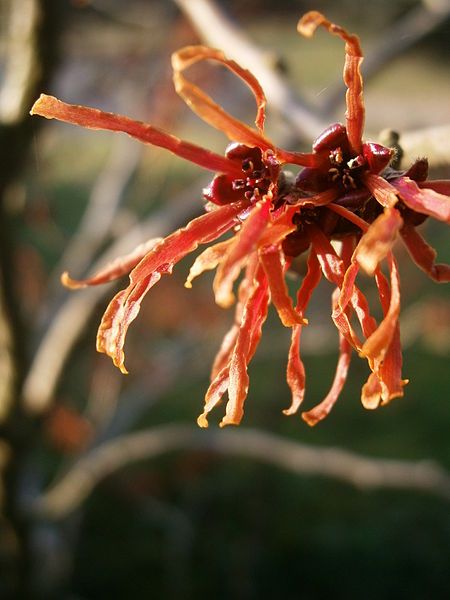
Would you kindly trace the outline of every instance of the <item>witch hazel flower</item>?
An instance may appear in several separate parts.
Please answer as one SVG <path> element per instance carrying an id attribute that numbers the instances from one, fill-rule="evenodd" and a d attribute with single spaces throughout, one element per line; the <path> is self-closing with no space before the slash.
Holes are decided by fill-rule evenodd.
<path id="1" fill-rule="evenodd" d="M 344 386 L 353 350 L 367 361 L 370 373 L 360 395 L 364 407 L 373 409 L 403 395 L 402 362 L 399 327 L 400 287 L 398 268 L 391 248 L 398 237 L 402 240 L 415 263 L 437 282 L 450 281 L 450 266 L 435 263 L 436 254 L 415 228 L 429 216 L 450 223 L 450 181 L 427 181 L 428 163 L 422 158 L 403 173 L 390 168 L 394 151 L 377 143 L 363 141 L 364 116 L 363 85 L 360 68 L 363 57 L 358 37 L 327 20 L 322 14 L 312 10 L 299 21 L 298 31 L 309 38 L 320 25 L 345 42 L 344 81 L 347 87 L 345 124 L 333 124 L 314 140 L 311 153 L 291 152 L 278 147 L 264 135 L 266 99 L 256 77 L 219 51 L 202 46 L 188 46 L 172 55 L 175 89 L 192 110 L 206 122 L 225 133 L 231 142 L 222 156 L 174 136 L 151 125 L 97 109 L 67 104 L 51 96 L 41 95 L 30 112 L 89 128 L 123 132 L 142 142 L 159 146 L 216 174 L 204 192 L 206 212 L 167 237 L 148 241 L 88 279 L 74 280 L 65 272 L 61 281 L 71 289 L 101 284 L 129 274 L 129 285 L 114 296 L 104 313 L 97 335 L 97 350 L 107 354 L 124 374 L 124 345 L 128 327 L 137 316 L 144 296 L 166 274 L 170 274 L 178 261 L 201 246 L 207 246 L 194 260 L 185 285 L 190 288 L 194 279 L 206 270 L 216 270 L 213 286 L 216 303 L 225 309 L 235 303 L 235 318 L 214 360 L 203 411 L 197 422 L 202 427 L 208 427 L 207 415 L 228 396 L 221 426 L 241 423 L 249 385 L 248 366 L 258 346 L 270 302 L 274 305 L 282 324 L 292 330 L 286 375 L 293 399 L 283 412 L 288 415 L 298 412 L 305 396 L 305 371 L 300 352 L 301 332 L 308 322 L 305 316 L 312 294 L 323 277 L 333 284 L 331 317 L 339 333 L 339 356 L 333 384 L 321 403 L 301 415 L 312 426 L 329 413 Z M 252 90 L 257 108 L 254 128 L 234 118 L 184 75 L 186 68 L 205 59 L 220 63 L 241 79 Z M 361 269 L 375 280 L 383 316 L 379 323 L 371 313 L 369 303 L 355 281 Z M 295 304 L 288 293 L 285 276 L 295 258 L 307 252 L 307 272 L 300 285 Z M 294 181 L 285 168 L 288 163 L 302 168 Z M 381 263 L 386 263 L 388 278 L 382 272 Z"/>

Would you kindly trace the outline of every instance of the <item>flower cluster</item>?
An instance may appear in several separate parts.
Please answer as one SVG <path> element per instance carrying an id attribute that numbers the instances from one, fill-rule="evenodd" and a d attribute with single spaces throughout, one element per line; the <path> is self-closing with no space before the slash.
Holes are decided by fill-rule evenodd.
<path id="1" fill-rule="evenodd" d="M 97 349 L 111 357 L 115 365 L 125 372 L 123 348 L 128 327 L 137 316 L 144 296 L 179 260 L 202 245 L 212 243 L 196 258 L 185 284 L 191 288 L 192 280 L 206 270 L 217 269 L 213 286 L 216 304 L 227 308 L 235 302 L 233 287 L 244 270 L 238 287 L 234 321 L 215 359 L 203 411 L 197 422 L 202 427 L 208 426 L 207 415 L 229 394 L 221 426 L 240 423 L 249 385 L 248 366 L 258 346 L 270 301 L 275 307 L 283 325 L 292 329 L 287 368 L 287 380 L 293 399 L 284 414 L 297 413 L 305 394 L 305 371 L 300 355 L 300 336 L 307 323 L 305 315 L 312 293 L 323 276 L 333 284 L 332 317 L 340 336 L 339 357 L 332 388 L 321 403 L 301 415 L 311 426 L 327 416 L 336 401 L 346 380 L 352 349 L 366 359 L 371 372 L 362 389 L 361 401 L 366 408 L 375 408 L 403 395 L 402 360 L 399 329 L 400 285 L 397 264 L 392 252 L 393 242 L 400 236 L 415 263 L 436 281 L 450 281 L 450 266 L 435 263 L 436 254 L 415 229 L 427 216 L 450 223 L 450 181 L 427 181 L 427 160 L 419 160 L 403 173 L 390 167 L 394 151 L 377 143 L 363 141 L 364 116 L 363 85 L 360 68 L 363 57 L 358 37 L 336 25 L 314 10 L 299 20 L 298 31 L 309 38 L 320 25 L 345 42 L 344 81 L 347 87 L 345 124 L 334 123 L 314 141 L 311 153 L 290 152 L 279 148 L 264 135 L 265 95 L 255 77 L 219 51 L 202 46 L 188 46 L 172 56 L 175 90 L 202 119 L 226 134 L 231 142 L 222 156 L 180 139 L 150 125 L 87 107 L 67 104 L 45 94 L 33 105 L 32 113 L 91 128 L 124 132 L 144 143 L 158 146 L 216 173 L 204 192 L 206 212 L 164 239 L 151 240 L 127 256 L 119 259 L 91 278 L 77 281 L 64 274 L 62 283 L 72 288 L 101 284 L 129 273 L 130 284 L 114 296 L 104 314 L 97 334 Z M 254 128 L 232 117 L 203 91 L 185 77 L 184 70 L 203 59 L 219 62 L 244 81 L 253 93 L 258 108 Z M 367 300 L 355 281 L 361 269 L 374 278 L 383 314 L 379 323 L 371 314 Z M 294 303 L 288 293 L 285 276 L 296 256 L 308 252 L 307 270 Z M 283 169 L 288 163 L 302 167 L 294 181 Z M 387 266 L 387 278 L 381 269 L 382 260 Z M 217 242 L 227 232 L 234 234 Z"/>

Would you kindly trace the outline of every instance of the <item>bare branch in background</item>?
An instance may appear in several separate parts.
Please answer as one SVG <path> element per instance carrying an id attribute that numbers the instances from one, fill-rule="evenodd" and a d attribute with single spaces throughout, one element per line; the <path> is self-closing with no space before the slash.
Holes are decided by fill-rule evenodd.
<path id="1" fill-rule="evenodd" d="M 34 89 L 37 81 L 40 77 L 41 64 L 35 47 L 36 39 L 36 33 L 41 17 L 40 3 L 35 0 L 22 0 L 10 3 L 10 9 L 8 33 L 6 41 L 6 54 L 7 58 L 3 81 L 0 91 L 0 122 L 7 124 L 12 124 L 22 119 L 24 115 L 28 113 L 30 100 L 30 90 Z"/>
<path id="2" fill-rule="evenodd" d="M 425 0 L 411 10 L 401 19 L 385 29 L 382 34 L 377 40 L 376 46 L 369 51 L 362 65 L 362 72 L 365 82 L 377 74 L 389 63 L 402 53 L 413 46 L 423 38 L 445 22 L 450 17 L 450 6 L 447 0 Z M 321 113 L 328 116 L 339 106 L 345 102 L 345 86 L 340 82 L 328 88 L 325 102 L 321 108 Z"/>
<path id="3" fill-rule="evenodd" d="M 433 168 L 450 165 L 450 125 L 443 125 L 441 126 L 433 127 L 411 131 L 402 132 L 400 136 L 399 142 L 403 152 L 403 164 L 406 165 L 412 164 L 418 157 L 427 157 Z"/>
<path id="4" fill-rule="evenodd" d="M 161 3 L 156 2 L 140 4 L 139 11 L 137 14 L 129 9 L 134 7 L 131 3 L 127 4 L 104 2 L 92 0 L 77 0 L 82 8 L 93 15 L 99 17 L 106 22 L 117 28 L 136 30 L 136 32 L 151 32 L 153 28 L 166 26 L 163 22 L 168 12 L 168 8 Z M 149 9 L 147 15 L 150 20 L 150 24 L 142 15 L 144 8 L 148 8 L 144 5 L 149 4 Z"/>
<path id="5" fill-rule="evenodd" d="M 116 136 L 113 140 L 108 161 L 99 175 L 93 187 L 87 207 L 75 235 L 71 239 L 54 270 L 55 275 L 49 285 L 54 288 L 61 288 L 60 275 L 62 271 L 81 273 L 91 264 L 96 253 L 110 232 L 126 187 L 136 169 L 145 147 L 137 144 L 127 137 L 123 136 Z"/>
<path id="6" fill-rule="evenodd" d="M 325 127 L 326 123 L 294 93 L 288 83 L 281 74 L 277 72 L 262 50 L 257 47 L 228 17 L 217 4 L 209 0 L 174 0 L 191 22 L 201 38 L 210 46 L 221 49 L 230 57 L 252 72 L 259 80 L 265 92 L 270 106 L 275 109 L 289 121 L 299 136 L 309 139 L 316 137 Z"/>
<path id="7" fill-rule="evenodd" d="M 79 460 L 62 479 L 36 501 L 35 508 L 40 515 L 53 519 L 64 518 L 78 507 L 102 479 L 135 461 L 147 460 L 169 452 L 190 449 L 214 451 L 228 456 L 239 456 L 253 459 L 282 468 L 298 475 L 323 476 L 339 480 L 363 489 L 389 488 L 422 491 L 450 499 L 450 475 L 438 465 L 427 461 L 418 462 L 369 458 L 347 451 L 335 448 L 320 448 L 294 442 L 275 435 L 249 429 L 213 431 L 203 432 L 193 427 L 182 425 L 169 425 L 145 431 L 122 436 L 97 448 Z"/>
<path id="8" fill-rule="evenodd" d="M 146 147 L 137 143 L 126 136 L 112 136 L 110 153 L 105 165 L 93 185 L 85 211 L 76 231 L 53 271 L 54 275 L 50 278 L 49 291 L 53 296 L 46 310 L 52 312 L 52 302 L 56 303 L 61 294 L 60 274 L 64 271 L 76 272 L 81 275 L 93 262 L 98 251 L 111 233 L 128 185 L 136 170 Z M 124 86 L 116 93 L 121 99 L 121 104 L 126 105 L 130 111 L 149 113 L 161 123 L 169 119 L 174 120 L 177 110 L 172 108 L 172 82 L 166 68 L 167 57 L 173 44 L 181 34 L 173 26 L 173 34 L 166 46 L 160 50 L 159 55 L 153 57 L 148 79 L 138 90 Z"/>

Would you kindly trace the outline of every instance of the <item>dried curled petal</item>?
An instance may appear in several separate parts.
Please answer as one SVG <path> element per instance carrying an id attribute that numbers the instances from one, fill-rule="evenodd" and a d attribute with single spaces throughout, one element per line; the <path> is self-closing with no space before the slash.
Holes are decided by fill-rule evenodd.
<path id="1" fill-rule="evenodd" d="M 358 288 L 353 284 L 353 267 L 350 265 L 352 275 L 347 277 L 347 282 L 343 275 L 344 263 L 335 253 L 333 249 L 322 233 L 317 229 L 311 227 L 308 233 L 325 277 L 337 285 L 340 290 L 340 300 L 345 310 L 337 303 L 332 315 L 334 321 L 341 335 L 363 356 L 368 358 L 369 364 L 379 381 L 383 373 L 383 360 L 388 360 L 389 352 L 398 351 L 391 346 L 398 326 L 398 316 L 400 308 L 400 291 L 397 265 L 390 253 L 388 259 L 391 275 L 391 289 L 387 286 L 379 269 L 376 270 L 375 275 L 385 316 L 381 324 L 377 327 L 375 320 L 371 317 L 367 301 Z M 367 339 L 362 345 L 350 323 L 350 307 L 341 299 L 349 299 L 349 304 L 358 317 L 363 332 Z M 382 386 L 386 384 L 381 380 L 380 389 L 384 399 L 400 393 L 398 389 L 393 393 Z M 344 289 L 344 285 L 353 285 L 352 292 Z M 403 384 L 398 383 L 401 380 L 397 377 L 397 388 L 401 388 Z M 368 392 L 366 388 L 363 394 L 364 399 Z M 369 383 L 373 384 L 373 377 Z M 394 356 L 398 363 L 398 357 Z"/>
<path id="2" fill-rule="evenodd" d="M 149 289 L 158 282 L 163 274 L 171 272 L 166 265 L 163 265 L 157 270 L 143 278 L 139 278 L 136 283 L 132 283 L 129 287 L 117 293 L 110 302 L 103 316 L 97 333 L 96 346 L 98 352 L 104 353 L 111 357 L 115 366 L 119 368 L 123 374 L 127 374 L 128 372 L 124 364 L 124 353 L 123 348 L 127 331 L 130 324 L 137 316 L 139 312 L 141 303 Z"/>
<path id="3" fill-rule="evenodd" d="M 402 379 L 402 356 L 398 320 L 390 324 L 393 329 L 390 341 L 385 340 L 386 346 L 382 354 L 382 358 L 377 358 L 371 362 L 372 372 L 362 389 L 361 402 L 366 409 L 375 409 L 380 405 L 384 405 L 394 398 L 403 396 L 403 387 L 408 383 L 408 379 Z M 385 321 L 388 317 L 392 303 L 392 289 L 390 290 L 386 279 L 380 270 L 377 269 L 375 276 L 383 311 L 385 315 Z"/>
<path id="4" fill-rule="evenodd" d="M 197 248 L 200 244 L 212 241 L 227 231 L 234 225 L 236 216 L 245 208 L 245 203 L 235 203 L 205 214 L 191 221 L 188 226 L 175 232 L 166 238 L 144 257 L 130 273 L 130 283 L 128 287 L 117 294 L 110 303 L 105 312 L 97 334 L 97 348 L 99 352 L 104 352 L 112 358 L 115 365 L 125 373 L 123 348 L 127 331 L 130 324 L 138 315 L 141 301 L 151 287 L 157 283 L 163 274 L 171 273 L 173 266 L 187 254 Z"/>
<path id="5" fill-rule="evenodd" d="M 196 114 L 209 124 L 223 132 L 233 141 L 261 148 L 262 150 L 273 149 L 273 144 L 264 137 L 263 133 L 266 99 L 263 91 L 257 79 L 247 70 L 243 68 L 234 61 L 226 58 L 223 52 L 203 46 L 188 46 L 176 52 L 172 56 L 173 78 L 176 91 Z M 196 85 L 188 81 L 183 75 L 183 71 L 194 64 L 204 60 L 214 60 L 219 62 L 241 78 L 248 86 L 254 95 L 257 105 L 257 114 L 255 122 L 259 131 L 251 128 L 229 114 Z"/>
<path id="6" fill-rule="evenodd" d="M 351 360 L 352 348 L 344 336 L 340 335 L 339 356 L 334 379 L 330 390 L 325 398 L 317 405 L 308 411 L 302 413 L 302 417 L 310 426 L 314 426 L 320 421 L 327 417 L 335 404 L 343 388 L 346 381 Z"/>
<path id="7" fill-rule="evenodd" d="M 255 252 L 249 258 L 246 269 L 245 275 L 240 283 L 238 291 L 238 302 L 236 303 L 234 321 L 232 326 L 223 339 L 221 346 L 215 357 L 211 371 L 211 383 L 215 379 L 221 370 L 226 367 L 230 359 L 232 351 L 235 345 L 241 322 L 244 308 L 252 290 L 254 277 L 258 263 L 257 253 Z"/>
<path id="8" fill-rule="evenodd" d="M 329 21 L 319 11 L 310 11 L 301 18 L 297 27 L 299 33 L 306 37 L 312 37 L 318 27 L 322 26 L 331 33 L 338 36 L 346 42 L 345 49 L 344 82 L 347 86 L 346 101 L 347 108 L 346 117 L 346 127 L 348 138 L 351 148 L 356 155 L 362 151 L 362 137 L 364 125 L 365 111 L 363 97 L 363 83 L 360 68 L 363 59 L 363 55 L 357 35 L 350 34 L 343 28 Z"/>
<path id="9" fill-rule="evenodd" d="M 124 275 L 129 273 L 147 253 L 158 246 L 164 239 L 163 238 L 154 238 L 136 247 L 133 251 L 126 255 L 117 258 L 90 278 L 79 280 L 74 280 L 65 271 L 61 276 L 61 281 L 63 285 L 71 289 L 77 289 L 106 283 L 117 279 Z"/>
<path id="10" fill-rule="evenodd" d="M 368 230 L 362 237 L 355 251 L 354 257 L 359 264 L 369 275 L 373 275 L 378 265 L 387 255 L 390 251 L 396 239 L 398 233 L 403 224 L 403 220 L 397 210 L 393 208 L 387 208 L 371 225 Z"/>
<path id="11" fill-rule="evenodd" d="M 248 365 L 255 352 L 261 336 L 263 324 L 267 314 L 269 295 L 267 278 L 262 268 L 258 266 L 250 290 L 243 306 L 241 319 L 237 333 L 234 338 L 234 344 L 229 354 L 229 361 L 217 374 L 210 386 L 205 397 L 205 403 L 203 412 L 196 421 L 200 427 L 208 427 L 207 416 L 211 411 L 221 400 L 224 393 L 228 390 L 229 400 L 226 407 L 226 413 L 220 424 L 221 427 L 228 425 L 238 425 L 242 419 L 244 403 L 247 395 L 249 382 L 247 370 Z"/>
<path id="12" fill-rule="evenodd" d="M 402 228 L 400 233 L 404 243 L 411 257 L 416 264 L 435 281 L 439 283 L 450 281 L 450 265 L 444 264 L 435 264 L 436 252 L 423 238 L 412 225 L 405 223 Z"/>
<path id="13" fill-rule="evenodd" d="M 30 115 L 39 115 L 49 119 L 54 119 L 90 129 L 123 132 L 144 143 L 164 148 L 180 157 L 209 170 L 226 173 L 232 176 L 239 176 L 240 170 L 234 162 L 222 156 L 191 143 L 180 139 L 149 124 L 131 119 L 125 116 L 102 111 L 98 109 L 65 103 L 52 96 L 42 94 L 30 110 Z"/>
<path id="14" fill-rule="evenodd" d="M 303 402 L 306 388 L 306 377 L 304 364 L 301 358 L 300 351 L 302 325 L 295 325 L 292 329 L 286 373 L 286 379 L 291 391 L 291 402 L 290 406 L 282 411 L 284 415 L 291 415 L 296 413 Z"/>
<path id="15" fill-rule="evenodd" d="M 277 246 L 273 245 L 262 248 L 259 252 L 260 261 L 266 273 L 269 283 L 272 303 L 273 303 L 284 326 L 289 327 L 299 324 L 306 324 L 307 322 L 293 307 L 292 299 L 289 296 L 285 279 L 285 272 L 289 263 L 286 263 L 282 249 Z"/>
<path id="16" fill-rule="evenodd" d="M 379 175 L 371 173 L 366 173 L 364 176 L 364 183 L 376 199 L 383 207 L 388 208 L 395 206 L 398 201 L 398 193 L 395 187 Z"/>
<path id="17" fill-rule="evenodd" d="M 212 270 L 216 268 L 222 259 L 224 254 L 233 242 L 232 238 L 218 243 L 206 249 L 198 256 L 190 269 L 185 285 L 186 288 L 192 288 L 192 281 L 206 270 Z"/>
<path id="18" fill-rule="evenodd" d="M 384 357 L 393 337 L 397 325 L 400 308 L 400 282 L 397 264 L 391 252 L 388 256 L 388 261 L 390 272 L 391 287 L 389 297 L 389 305 L 383 320 L 376 330 L 370 335 L 364 344 L 361 351 L 361 355 L 371 359 L 381 361 Z M 376 277 L 377 285 L 380 286 L 384 277 L 377 267 Z M 384 297 L 388 296 L 385 292 Z"/>
<path id="19" fill-rule="evenodd" d="M 303 401 L 305 392 L 305 371 L 303 363 L 300 356 L 300 345 L 302 325 L 295 325 L 292 330 L 291 342 L 289 350 L 286 377 L 292 396 L 291 405 L 282 412 L 286 415 L 295 414 L 298 410 Z M 298 313 L 303 315 L 307 307 L 313 292 L 321 280 L 321 271 L 319 263 L 314 252 L 310 252 L 308 260 L 308 268 L 307 273 L 297 294 L 297 300 L 296 309 Z"/>
<path id="20" fill-rule="evenodd" d="M 450 197 L 427 188 L 418 186 L 416 182 L 407 177 L 400 177 L 392 182 L 392 186 L 396 189 L 405 204 L 411 209 L 419 213 L 425 214 L 444 222 L 450 225 Z"/>
<path id="21" fill-rule="evenodd" d="M 338 287 L 341 291 L 343 297 L 349 295 L 352 305 L 358 308 L 357 313 L 360 320 L 368 318 L 368 314 L 358 304 L 359 297 L 354 291 L 355 285 L 349 294 L 344 287 L 343 289 L 344 277 L 346 271 L 343 260 L 338 255 L 327 238 L 319 228 L 312 225 L 308 227 L 308 235 L 311 241 L 312 248 L 316 255 L 325 278 Z M 355 349 L 360 350 L 362 343 L 350 323 L 349 316 L 351 314 L 349 309 L 342 310 L 336 307 L 332 314 L 333 321 L 341 334 L 348 340 Z M 348 278 L 346 282 L 351 283 Z"/>
<path id="22" fill-rule="evenodd" d="M 213 287 L 216 303 L 220 306 L 226 308 L 233 304 L 235 298 L 232 289 L 242 267 L 245 263 L 249 255 L 255 248 L 268 222 L 270 211 L 270 198 L 266 197 L 255 206 L 231 244 L 221 262 L 218 269 L 214 280 Z"/>
<path id="23" fill-rule="evenodd" d="M 246 145 L 259 147 L 262 151 L 273 150 L 280 162 L 291 163 L 306 166 L 315 166 L 317 157 L 311 153 L 290 152 L 277 147 L 262 134 L 264 129 L 266 97 L 257 79 L 247 70 L 234 61 L 225 57 L 221 51 L 203 46 L 188 46 L 172 54 L 173 79 L 176 91 L 196 114 L 206 122 L 223 132 L 232 140 Z M 194 64 L 204 60 L 214 60 L 222 64 L 244 81 L 253 93 L 257 106 L 257 114 L 255 120 L 257 131 L 231 115 L 215 102 L 202 90 L 184 77 L 183 71 Z"/>

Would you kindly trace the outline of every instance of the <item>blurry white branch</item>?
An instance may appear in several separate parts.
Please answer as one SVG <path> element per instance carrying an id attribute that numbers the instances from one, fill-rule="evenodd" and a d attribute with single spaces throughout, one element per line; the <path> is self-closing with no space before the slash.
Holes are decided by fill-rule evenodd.
<path id="1" fill-rule="evenodd" d="M 33 85 L 41 76 L 41 70 L 38 56 L 36 52 L 36 31 L 39 26 L 41 18 L 39 1 L 33 0 L 17 0 L 2 7 L 2 11 L 9 10 L 7 35 L 4 42 L 6 46 L 5 54 L 7 58 L 3 76 L 3 80 L 0 92 L 0 121 L 6 124 L 13 124 L 22 119 L 24 114 L 28 113 L 28 106 L 30 102 L 29 92 L 34 89 Z"/>
<path id="2" fill-rule="evenodd" d="M 169 452 L 192 449 L 213 451 L 228 456 L 237 456 L 254 459 L 289 471 L 298 475 L 324 476 L 339 480 L 363 489 L 389 488 L 421 491 L 450 499 L 450 474 L 438 465 L 428 461 L 418 462 L 369 458 L 336 448 L 319 448 L 287 440 L 282 437 L 247 428 L 203 431 L 187 425 L 168 425 L 119 437 L 93 450 L 82 458 L 55 484 L 36 501 L 34 508 L 39 515 L 52 519 L 60 519 L 77 509 L 101 480 L 133 462 L 147 460 Z"/>
<path id="3" fill-rule="evenodd" d="M 233 23 L 217 4 L 209 0 L 174 0 L 179 7 L 188 18 L 201 38 L 206 44 L 224 51 L 226 55 L 248 69 L 257 77 L 265 92 L 268 100 L 268 104 L 286 118 L 295 130 L 297 134 L 308 139 L 313 139 L 328 125 L 293 92 L 291 87 L 285 79 L 274 67 L 273 60 L 252 42 L 237 25 Z"/>
<path id="4" fill-rule="evenodd" d="M 50 283 L 51 288 L 60 287 L 60 274 L 64 271 L 81 274 L 91 263 L 96 253 L 110 233 L 114 221 L 117 215 L 118 208 L 123 198 L 125 189 L 136 169 L 145 147 L 136 143 L 126 136 L 114 136 L 111 143 L 111 149 L 108 160 L 93 186 L 88 204 L 75 234 L 71 239 L 54 270 L 55 275 Z"/>
<path id="5" fill-rule="evenodd" d="M 450 164 L 450 124 L 411 131 L 401 132 L 399 143 L 403 151 L 402 168 L 406 168 L 415 161 L 418 157 L 427 157 L 432 167 L 436 167 L 445 166 Z"/>

